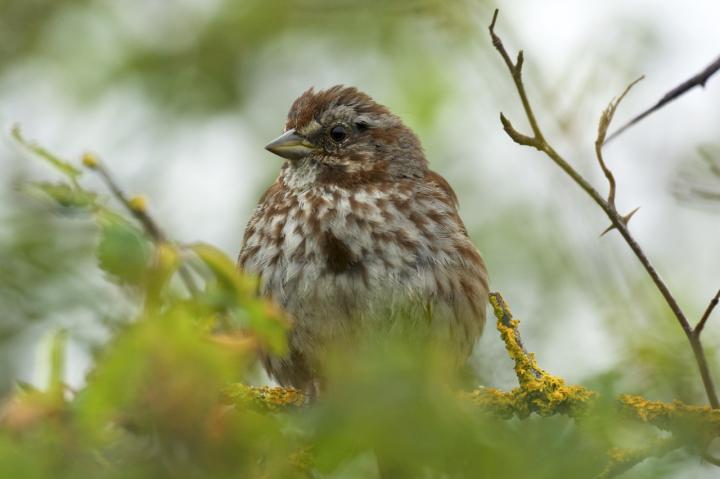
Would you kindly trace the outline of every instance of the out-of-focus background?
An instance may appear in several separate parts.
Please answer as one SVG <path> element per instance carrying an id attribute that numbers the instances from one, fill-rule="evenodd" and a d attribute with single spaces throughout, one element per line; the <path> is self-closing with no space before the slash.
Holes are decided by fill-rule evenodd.
<path id="1" fill-rule="evenodd" d="M 130 301 L 102 278 L 91 254 L 98 237 L 88 219 L 58 214 L 22 186 L 27 179 L 52 179 L 56 173 L 24 154 L 8 133 L 18 123 L 26 137 L 71 160 L 88 150 L 99 154 L 128 192 L 145 194 L 154 215 L 175 240 L 212 242 L 234 257 L 257 198 L 273 179 L 281 162 L 262 147 L 279 133 L 291 101 L 311 85 L 321 89 L 339 83 L 357 86 L 401 116 L 420 136 L 433 168 L 446 177 L 459 194 L 463 219 L 490 269 L 492 288 L 502 292 L 523 324 L 525 342 L 545 368 L 573 383 L 606 383 L 620 391 L 641 392 L 655 399 L 703 402 L 702 387 L 682 332 L 632 254 L 615 233 L 599 238 L 608 220 L 545 156 L 512 143 L 501 129 L 499 114 L 502 110 L 522 132 L 527 126 L 507 70 L 488 40 L 487 27 L 495 5 L 502 9 L 497 28 L 509 50 L 525 50 L 525 81 L 547 138 L 604 193 L 607 189 L 592 152 L 600 111 L 634 79 L 646 75 L 620 106 L 615 126 L 659 99 L 668 90 L 695 73 L 718 56 L 720 4 L 711 0 L 684 3 L 652 0 L 591 2 L 503 0 L 496 5 L 477 1 L 444 1 L 182 0 L 68 1 L 4 0 L 0 2 L 0 313 L 0 391 L 7 392 L 16 378 L 42 385 L 45 344 L 49 332 L 65 327 L 70 333 L 70 384 L 82 385 L 93 351 L 101 347 Z M 697 319 L 720 284 L 720 175 L 720 79 L 711 79 L 704 90 L 697 89 L 624 134 L 606 148 L 606 159 L 618 179 L 618 205 L 624 212 L 641 205 L 630 227 L 689 315 Z M 481 384 L 506 388 L 514 386 L 514 373 L 494 330 L 489 326 L 474 359 Z M 711 321 L 704 336 L 712 370 L 719 371 L 720 326 Z M 714 473 L 697 463 L 692 474 Z"/>

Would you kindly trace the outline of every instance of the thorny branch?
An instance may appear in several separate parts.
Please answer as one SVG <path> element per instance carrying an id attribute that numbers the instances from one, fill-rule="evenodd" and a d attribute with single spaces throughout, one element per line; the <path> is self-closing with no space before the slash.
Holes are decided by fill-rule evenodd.
<path id="1" fill-rule="evenodd" d="M 83 164 L 88 168 L 96 172 L 100 177 L 114 196 L 142 226 L 148 236 L 157 244 L 168 243 L 167 237 L 162 230 L 150 215 L 144 205 L 130 199 L 119 186 L 109 171 L 97 157 L 91 154 L 87 153 L 83 157 Z M 180 264 L 178 271 L 179 275 L 185 286 L 192 296 L 197 296 L 198 292 L 198 288 L 190 272 L 184 264 Z"/>
<path id="2" fill-rule="evenodd" d="M 720 70 L 720 56 L 703 70 L 674 88 L 667 93 L 654 105 L 633 118 L 606 138 L 605 143 L 607 143 L 619 135 L 632 126 L 636 124 L 648 116 L 689 91 L 695 87 L 700 86 L 704 87 L 709 78 Z"/>
<path id="3" fill-rule="evenodd" d="M 524 57 L 519 53 L 517 62 L 513 63 L 502 42 L 494 30 L 499 10 L 495 10 L 489 29 L 493 44 L 503 59 L 510 72 L 521 100 L 527 118 L 533 132 L 532 136 L 519 133 L 502 113 L 501 121 L 505 131 L 516 143 L 533 147 L 544 153 L 562 169 L 605 213 L 611 221 L 611 227 L 618 231 L 640 262 L 667 303 L 687 337 L 692 349 L 710 405 L 715 409 L 720 408 L 720 402 L 718 398 L 700 338 L 700 330 L 693 329 L 677 301 L 648 258 L 628 229 L 627 222 L 634 212 L 623 216 L 617 210 L 614 203 L 614 178 L 607 168 L 602 157 L 598 158 L 610 184 L 610 194 L 607 200 L 550 145 L 544 138 L 527 97 L 521 74 Z M 603 131 L 602 123 L 607 119 L 606 130 L 618 101 L 612 102 L 601 118 L 599 133 Z"/>

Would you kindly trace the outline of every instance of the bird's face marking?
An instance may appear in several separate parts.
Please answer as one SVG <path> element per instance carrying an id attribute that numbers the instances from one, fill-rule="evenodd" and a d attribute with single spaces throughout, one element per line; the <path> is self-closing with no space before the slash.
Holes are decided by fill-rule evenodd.
<path id="1" fill-rule="evenodd" d="M 290 168 L 295 168 L 307 173 L 308 169 L 317 169 L 317 181 L 341 182 L 352 183 L 383 180 L 393 173 L 400 173 L 404 164 L 410 170 L 424 169 L 425 161 L 418 139 L 403 123 L 384 106 L 377 103 L 369 96 L 352 87 L 336 86 L 329 89 L 316 92 L 311 88 L 295 100 L 288 114 L 284 135 L 269 145 L 267 149 L 290 160 Z"/>

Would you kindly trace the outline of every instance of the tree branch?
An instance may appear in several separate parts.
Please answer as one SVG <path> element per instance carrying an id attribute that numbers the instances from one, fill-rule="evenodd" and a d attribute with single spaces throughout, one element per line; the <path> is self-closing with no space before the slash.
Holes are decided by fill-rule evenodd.
<path id="1" fill-rule="evenodd" d="M 610 460 L 606 468 L 594 479 L 609 479 L 624 473 L 646 459 L 653 457 L 661 457 L 673 451 L 682 447 L 682 444 L 674 437 L 660 439 L 646 447 L 626 449 L 615 448 L 609 451 Z"/>
<path id="2" fill-rule="evenodd" d="M 712 299 L 709 304 L 700 320 L 696 326 L 693 331 L 696 336 L 700 335 L 708 319 L 720 300 L 720 290 L 719 290 Z"/>
<path id="3" fill-rule="evenodd" d="M 517 63 L 513 64 L 501 40 L 494 31 L 498 13 L 496 9 L 489 29 L 493 44 L 503 59 L 511 74 L 533 133 L 532 137 L 520 134 L 504 116 L 501 117 L 504 129 L 512 139 L 520 144 L 534 147 L 543 152 L 563 170 L 607 215 L 611 222 L 611 227 L 617 229 L 620 234 L 638 259 L 665 300 L 690 342 L 708 399 L 713 408 L 719 408 L 720 406 L 712 377 L 709 370 L 702 345 L 677 301 L 661 278 L 648 258 L 628 229 L 627 222 L 634 212 L 624 216 L 618 213 L 614 204 L 614 178 L 611 172 L 608 177 L 611 187 L 610 201 L 604 199 L 592 185 L 565 160 L 545 139 L 542 134 L 528 99 L 520 73 L 523 57 L 519 55 Z M 600 132 L 606 115 L 601 118 Z M 600 156 L 601 167 L 605 163 Z M 603 170 L 609 172 L 606 166 Z"/>
<path id="4" fill-rule="evenodd" d="M 525 91 L 522 79 L 522 68 L 524 60 L 524 55 L 522 49 L 518 53 L 516 63 L 512 62 L 500 38 L 494 32 L 494 28 L 499 12 L 496 8 L 491 24 L 489 28 L 493 44 L 500 53 L 512 75 L 515 84 L 520 96 L 522 103 L 535 138 L 541 143 L 544 139 L 534 114 L 531 107 Z"/>
<path id="5" fill-rule="evenodd" d="M 129 198 L 119 186 L 109 171 L 97 157 L 87 152 L 83 157 L 82 162 L 89 169 L 96 172 L 100 177 L 114 196 L 142 226 L 146 233 L 156 244 L 167 243 L 167 237 L 155 221 L 147 211 L 144 201 L 139 201 L 138 198 Z M 192 296 L 197 296 L 199 291 L 197 286 L 190 272 L 185 265 L 181 263 L 178 269 L 179 275 L 185 286 Z"/>
<path id="6" fill-rule="evenodd" d="M 608 143 L 629 128 L 676 99 L 695 87 L 700 86 L 704 87 L 709 78 L 720 70 L 720 57 L 718 57 L 702 71 L 674 88 L 667 93 L 654 105 L 633 118 L 606 138 L 605 143 Z"/>

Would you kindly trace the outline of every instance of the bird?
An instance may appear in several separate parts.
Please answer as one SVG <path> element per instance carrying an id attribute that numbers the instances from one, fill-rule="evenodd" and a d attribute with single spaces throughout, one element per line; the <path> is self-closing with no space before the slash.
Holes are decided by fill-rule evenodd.
<path id="1" fill-rule="evenodd" d="M 458 197 L 443 176 L 431 170 L 418 137 L 397 115 L 355 87 L 338 85 L 322 90 L 308 89 L 291 104 L 283 134 L 264 148 L 285 160 L 275 181 L 261 197 L 246 226 L 238 259 L 238 270 L 257 277 L 258 293 L 279 305 L 292 321 L 287 340 L 287 352 L 282 355 L 263 354 L 262 362 L 269 376 L 281 385 L 299 389 L 314 397 L 323 387 L 325 357 L 332 344 L 353 344 L 353 336 L 367 331 L 382 336 L 392 332 L 426 328 L 430 340 L 447 345 L 456 363 L 466 363 L 484 327 L 488 297 L 488 273 L 483 259 L 471 241 L 458 211 Z"/>

